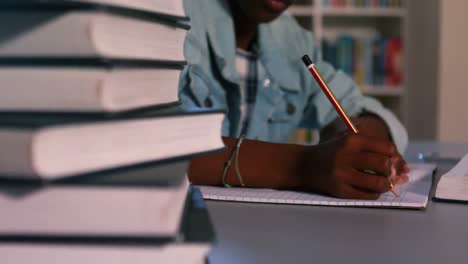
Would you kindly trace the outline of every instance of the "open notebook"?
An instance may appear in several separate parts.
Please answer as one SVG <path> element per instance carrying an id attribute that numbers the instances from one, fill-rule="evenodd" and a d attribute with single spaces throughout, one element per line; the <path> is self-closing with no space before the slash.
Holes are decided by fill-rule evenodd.
<path id="1" fill-rule="evenodd" d="M 468 154 L 466 154 L 462 160 L 453 168 L 448 172 L 442 176 L 438 184 L 436 191 L 435 198 L 442 200 L 459 201 L 468 202 Z"/>
<path id="2" fill-rule="evenodd" d="M 340 199 L 316 194 L 292 191 L 282 191 L 267 189 L 231 188 L 205 186 L 200 186 L 204 199 L 231 201 L 261 203 L 288 204 L 317 205 L 328 206 L 376 207 L 412 208 L 417 209 L 426 207 L 432 182 L 432 176 L 436 166 L 433 164 L 410 164 L 411 171 L 409 183 L 398 187 L 399 197 L 396 197 L 390 192 L 384 194 L 377 200 L 360 200 Z"/>

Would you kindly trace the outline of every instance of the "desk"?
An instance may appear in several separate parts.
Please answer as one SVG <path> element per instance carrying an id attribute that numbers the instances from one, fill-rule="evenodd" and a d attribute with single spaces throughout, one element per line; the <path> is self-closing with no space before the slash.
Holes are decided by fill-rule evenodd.
<path id="1" fill-rule="evenodd" d="M 434 202 L 430 201 L 426 210 L 406 210 L 384 209 L 350 208 L 256 204 L 208 201 L 207 204 L 213 220 L 219 241 L 210 256 L 210 263 L 258 263 L 374 263 L 420 263 L 429 264 L 468 263 L 468 205 Z M 440 144 L 428 142 L 411 143 L 406 155 L 408 160 L 415 160 L 418 152 L 438 151 L 449 152 L 459 156 L 468 152 L 468 145 L 452 144 Z M 435 181 L 454 164 L 440 164 Z M 433 184 L 432 197 L 435 184 Z"/>

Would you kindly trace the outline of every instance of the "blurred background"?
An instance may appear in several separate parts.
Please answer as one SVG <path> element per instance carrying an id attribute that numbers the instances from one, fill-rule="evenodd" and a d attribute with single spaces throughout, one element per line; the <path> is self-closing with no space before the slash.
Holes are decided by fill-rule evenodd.
<path id="1" fill-rule="evenodd" d="M 468 36 L 465 32 L 468 19 L 465 13 L 468 8 L 468 1 L 464 0 L 297 0 L 289 10 L 303 27 L 312 31 L 316 40 L 322 47 L 322 57 L 352 76 L 365 94 L 375 97 L 394 112 L 408 129 L 411 140 L 438 140 L 452 142 L 468 142 L 468 88 L 465 81 L 468 76 Z"/>

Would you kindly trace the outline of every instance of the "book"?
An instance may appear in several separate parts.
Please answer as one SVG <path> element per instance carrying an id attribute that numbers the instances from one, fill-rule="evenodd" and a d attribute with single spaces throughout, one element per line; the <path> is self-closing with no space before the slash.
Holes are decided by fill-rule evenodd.
<path id="1" fill-rule="evenodd" d="M 62 66 L 37 67 L 25 66 L 0 66 L 0 94 L 0 111 L 79 112 L 116 112 L 132 110 L 153 106 L 172 104 L 178 102 L 178 85 L 181 69 L 115 67 L 80 67 L 68 65 Z"/>
<path id="2" fill-rule="evenodd" d="M 356 72 L 356 45 L 357 39 L 351 35 L 347 34 L 344 34 L 337 37 L 337 49 L 338 53 L 337 53 L 339 64 L 338 62 L 338 67 L 346 73 L 351 76 Z"/>
<path id="3" fill-rule="evenodd" d="M 410 181 L 409 183 L 398 187 L 399 197 L 395 197 L 390 191 L 382 195 L 378 200 L 364 200 L 342 199 L 311 193 L 292 191 L 285 191 L 266 189 L 232 188 L 217 187 L 211 186 L 201 186 L 200 189 L 205 199 L 215 200 L 245 202 L 258 203 L 287 204 L 326 206 L 363 207 L 380 207 L 397 208 L 422 209 L 427 206 L 428 198 L 432 182 L 432 175 L 436 168 L 435 164 L 411 164 Z"/>
<path id="4" fill-rule="evenodd" d="M 169 0 L 171 1 L 163 0 L 67 0 L 73 3 L 78 2 L 94 4 L 108 5 L 111 6 L 128 8 L 136 10 L 142 10 L 156 13 L 162 15 L 169 15 L 181 18 L 185 18 L 185 15 L 183 7 L 183 0 Z"/>
<path id="5" fill-rule="evenodd" d="M 385 55 L 387 56 L 385 62 L 386 63 L 385 68 L 385 84 L 389 86 L 399 86 L 402 82 L 402 67 L 403 63 L 402 58 L 402 43 L 401 38 L 398 37 L 388 38 L 388 43 L 387 43 Z"/>
<path id="6" fill-rule="evenodd" d="M 385 66 L 386 62 L 385 61 L 386 56 L 385 55 L 386 47 L 385 49 L 386 44 L 386 40 L 382 37 L 378 37 L 374 39 L 373 44 L 373 55 L 372 59 L 373 71 L 373 84 L 376 85 L 382 85 L 384 84 L 385 74 Z"/>
<path id="7" fill-rule="evenodd" d="M 464 202 L 468 202 L 468 154 L 466 154 L 457 165 L 448 172 L 441 176 L 438 184 L 436 189 L 435 198 L 439 200 L 455 201 Z"/>
<path id="8" fill-rule="evenodd" d="M 0 179 L 0 184 L 9 184 L 14 183 L 19 184 L 33 184 L 32 188 L 37 188 L 37 185 L 84 186 L 117 186 L 135 187 L 144 186 L 149 187 L 153 186 L 162 187 L 172 187 L 180 185 L 186 177 L 186 172 L 189 166 L 190 158 L 186 157 L 181 158 L 177 158 L 153 162 L 140 165 L 121 167 L 114 169 L 90 173 L 73 177 L 69 177 L 52 180 L 40 180 L 34 181 L 30 179 Z"/>
<path id="9" fill-rule="evenodd" d="M 332 41 L 326 38 L 323 38 L 322 41 L 322 48 L 323 56 L 327 62 L 329 62 L 333 67 L 338 68 L 338 63 L 336 42 L 334 41 Z"/>
<path id="10" fill-rule="evenodd" d="M 43 10 L 39 11 L 28 11 L 0 9 L 0 55 L 1 59 L 12 58 L 55 58 L 59 57 L 74 58 L 96 58 L 131 59 L 152 60 L 179 64 L 184 62 L 183 45 L 186 33 L 186 29 L 179 27 L 177 23 L 146 21 L 102 11 L 67 11 L 69 12 Z"/>
<path id="11" fill-rule="evenodd" d="M 373 84 L 373 67 L 374 69 L 373 62 L 373 48 L 374 36 L 369 36 L 371 37 L 364 38 L 363 41 L 363 46 L 364 44 L 363 51 L 364 71 L 364 83 L 369 85 Z"/>
<path id="12" fill-rule="evenodd" d="M 181 226 L 179 239 L 136 240 L 132 239 L 123 240 L 103 240 L 96 242 L 85 240 L 50 239 L 44 238 L 25 240 L 11 238 L 7 239 L 0 237 L 0 259 L 8 260 L 8 264 L 38 263 L 59 264 L 66 263 L 70 264 L 99 263 L 131 264 L 136 263 L 142 264 L 165 263 L 205 263 L 207 255 L 215 239 L 215 234 L 205 205 L 198 190 L 191 189 Z"/>
<path id="13" fill-rule="evenodd" d="M 362 40 L 356 39 L 354 45 L 354 49 L 352 54 L 353 68 L 353 79 L 358 83 L 364 83 L 365 79 L 364 58 L 364 43 Z"/>
<path id="14" fill-rule="evenodd" d="M 0 221 L 0 236 L 11 237 L 17 236 L 26 237 L 61 237 L 88 238 L 97 237 L 101 238 L 138 237 L 142 238 L 173 237 L 177 235 L 189 185 L 186 177 L 183 183 L 175 186 L 139 185 L 131 185 L 93 184 L 88 181 L 87 185 L 60 183 L 39 184 L 35 185 L 28 182 L 18 182 L 2 183 L 0 189 L 0 208 L 4 214 Z"/>
<path id="15" fill-rule="evenodd" d="M 339 36 L 336 43 L 337 49 L 337 58 L 338 63 L 337 64 L 338 68 L 349 75 L 352 75 L 354 71 L 353 59 L 355 40 L 352 36 L 344 34 L 344 35 Z"/>
<path id="16" fill-rule="evenodd" d="M 162 16 L 168 16 L 181 19 L 186 19 L 183 7 L 183 0 L 170 0 L 172 1 L 164 0 L 2 0 L 2 5 L 12 7 L 12 6 L 21 7 L 31 6 L 37 8 L 42 7 L 47 8 L 60 6 L 67 7 L 86 7 L 109 8 L 107 7 L 126 9 L 133 11 L 140 11 L 153 13 Z"/>
<path id="17" fill-rule="evenodd" d="M 217 150 L 224 147 L 220 136 L 221 126 L 224 115 L 221 111 L 201 109 L 182 110 L 179 106 L 165 109 L 152 109 L 117 115 L 67 114 L 0 113 L 0 144 L 5 151 L 0 156 L 0 176 L 6 178 L 34 178 L 51 179 L 138 164 Z"/>

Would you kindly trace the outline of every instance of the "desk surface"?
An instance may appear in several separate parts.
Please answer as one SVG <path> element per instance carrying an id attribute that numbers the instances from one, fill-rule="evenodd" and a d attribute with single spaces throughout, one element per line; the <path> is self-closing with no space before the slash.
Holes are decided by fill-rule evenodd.
<path id="1" fill-rule="evenodd" d="M 365 208 L 340 208 L 309 206 L 254 204 L 209 201 L 207 202 L 217 233 L 219 242 L 210 254 L 210 263 L 339 263 L 377 263 L 381 264 L 410 263 L 468 263 L 468 205 L 434 202 L 430 201 L 426 210 L 369 209 Z M 441 144 L 426 142 L 417 142 L 410 145 L 406 156 L 408 160 L 415 160 L 418 152 L 428 152 L 435 151 L 460 157 L 468 151 L 468 145 L 452 144 Z M 454 163 L 441 162 L 435 178 L 436 182 Z M 435 184 L 433 184 L 432 197 Z"/>

